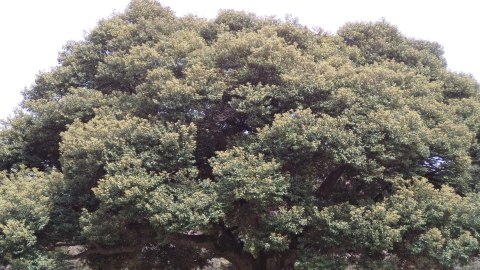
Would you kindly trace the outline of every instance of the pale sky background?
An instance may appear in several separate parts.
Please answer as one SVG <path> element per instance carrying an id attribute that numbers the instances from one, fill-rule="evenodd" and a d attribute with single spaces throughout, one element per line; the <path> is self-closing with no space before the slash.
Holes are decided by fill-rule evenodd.
<path id="1" fill-rule="evenodd" d="M 445 1 L 421 0 L 405 0 L 401 1 L 377 0 L 312 0 L 278 1 L 245 0 L 241 1 L 211 0 L 165 0 L 159 2 L 170 7 L 179 16 L 191 13 L 200 17 L 214 18 L 220 9 L 232 9 L 253 12 L 259 15 L 274 15 L 283 19 L 287 13 L 299 17 L 300 23 L 311 27 L 318 26 L 334 34 L 345 22 L 362 21 L 376 21 L 383 17 L 389 22 L 397 26 L 405 36 L 440 42 L 444 47 L 449 70 L 473 74 L 476 79 L 480 80 L 480 36 L 477 31 L 480 26 L 480 18 L 476 1 L 468 0 Z M 113 11 L 123 12 L 130 0 L 2 0 L 0 7 L 0 118 L 6 118 L 23 97 L 19 93 L 34 82 L 35 76 L 39 71 L 47 71 L 57 64 L 57 54 L 68 40 L 82 40 L 84 31 L 93 29 L 99 19 L 109 17 Z"/>

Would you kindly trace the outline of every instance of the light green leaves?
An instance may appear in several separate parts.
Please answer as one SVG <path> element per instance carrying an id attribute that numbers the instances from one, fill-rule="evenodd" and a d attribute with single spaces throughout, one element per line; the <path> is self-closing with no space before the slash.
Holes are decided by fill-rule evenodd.
<path id="1" fill-rule="evenodd" d="M 54 172 L 50 173 L 45 173 L 30 169 L 20 168 L 17 172 L 8 175 L 4 173 L 0 173 L 0 264 L 11 263 L 25 269 L 45 269 L 38 265 L 38 261 L 42 261 L 43 251 L 38 250 L 37 236 L 46 228 L 50 221 L 50 216 L 54 206 L 54 198 L 57 193 L 63 189 L 64 185 L 62 174 Z M 48 260 L 43 263 L 49 264 Z M 29 268 L 36 266 L 40 268 Z"/>
<path id="2" fill-rule="evenodd" d="M 141 160 L 140 165 L 149 170 L 162 171 L 174 171 L 184 168 L 188 168 L 192 162 L 192 155 L 195 145 L 194 136 L 196 129 L 194 125 L 169 124 L 165 125 L 134 117 L 126 117 L 119 121 L 114 114 L 107 113 L 103 116 L 99 110 L 100 115 L 86 124 L 76 121 L 72 124 L 67 132 L 63 134 L 63 141 L 61 145 L 63 169 L 67 176 L 73 179 L 84 179 L 88 181 L 102 177 L 101 171 L 106 170 L 109 174 L 114 174 L 116 170 L 121 170 L 127 165 L 122 165 L 122 157 L 129 156 Z"/>
<path id="3" fill-rule="evenodd" d="M 218 153 L 217 157 L 210 160 L 213 167 L 213 173 L 217 181 L 218 193 L 220 199 L 227 208 L 233 207 L 232 203 L 243 200 L 248 202 L 252 202 L 254 210 L 258 207 L 261 209 L 282 201 L 282 196 L 286 194 L 288 186 L 288 175 L 280 174 L 280 164 L 274 160 L 268 161 L 262 154 L 256 155 L 249 153 L 242 148 L 235 148 L 228 151 Z"/>

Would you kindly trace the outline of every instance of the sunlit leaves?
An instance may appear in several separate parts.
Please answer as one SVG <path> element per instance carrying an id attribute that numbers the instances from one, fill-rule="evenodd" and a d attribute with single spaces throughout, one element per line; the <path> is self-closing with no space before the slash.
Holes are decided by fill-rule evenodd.
<path id="1" fill-rule="evenodd" d="M 21 168 L 17 172 L 12 174 L 0 173 L 0 260 L 1 264 L 7 263 L 11 262 L 22 267 L 32 267 L 36 264 L 35 260 L 41 260 L 42 254 L 38 251 L 37 236 L 47 225 L 50 221 L 50 217 L 56 193 L 62 190 L 64 183 L 61 173 L 43 173 L 36 170 L 32 170 Z"/>

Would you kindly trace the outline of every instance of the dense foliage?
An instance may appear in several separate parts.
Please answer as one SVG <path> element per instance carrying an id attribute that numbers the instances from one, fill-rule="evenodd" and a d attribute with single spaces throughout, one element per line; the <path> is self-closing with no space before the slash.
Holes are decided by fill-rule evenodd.
<path id="1" fill-rule="evenodd" d="M 133 0 L 125 12 L 101 21 L 82 41 L 67 43 L 59 57 L 59 66 L 38 75 L 35 84 L 24 92 L 24 101 L 14 117 L 4 121 L 0 136 L 0 231 L 0 264 L 19 269 L 63 269 L 84 267 L 98 269 L 190 269 L 206 265 L 211 257 L 224 257 L 238 269 L 344 269 L 348 264 L 367 269 L 447 269 L 466 264 L 478 254 L 480 237 L 479 158 L 480 111 L 479 86 L 470 76 L 448 71 L 440 44 L 407 38 L 386 21 L 346 24 L 335 35 L 301 26 L 296 19 L 257 18 L 254 14 L 224 10 L 212 21 L 190 16 L 180 18 L 157 2 Z"/>

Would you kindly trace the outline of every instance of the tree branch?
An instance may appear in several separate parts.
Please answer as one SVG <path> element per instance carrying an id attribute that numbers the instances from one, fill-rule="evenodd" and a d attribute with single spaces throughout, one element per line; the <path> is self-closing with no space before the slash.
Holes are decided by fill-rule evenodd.
<path id="1" fill-rule="evenodd" d="M 78 243 L 72 243 L 62 242 L 59 242 L 55 243 L 50 243 L 45 245 L 45 248 L 50 251 L 51 251 L 58 247 L 68 247 L 77 246 L 81 246 L 84 244 Z"/>
<path id="2" fill-rule="evenodd" d="M 341 166 L 330 173 L 315 192 L 316 195 L 320 195 L 324 194 L 330 190 L 347 169 L 347 165 L 343 165 Z"/>
<path id="3" fill-rule="evenodd" d="M 219 236 L 203 235 L 172 234 L 168 236 L 166 240 L 173 244 L 186 247 L 197 247 L 204 248 L 228 260 L 239 269 L 251 269 L 250 260 L 254 258 L 250 254 L 244 253 L 241 246 L 232 239 L 223 233 Z M 109 248 L 105 248 L 96 242 L 89 243 L 94 247 L 72 256 L 71 259 L 79 259 L 92 254 L 113 255 L 111 254 L 125 253 L 140 252 L 145 244 L 152 241 L 155 241 L 155 238 L 146 238 L 136 245 L 130 246 L 121 246 Z M 75 246 L 75 244 L 65 243 L 56 243 L 55 247 L 66 246 Z"/>
<path id="4" fill-rule="evenodd" d="M 111 254 L 125 253 L 140 252 L 145 244 L 152 241 L 155 241 L 155 238 L 146 238 L 136 245 L 130 246 L 121 246 L 109 248 L 105 248 L 96 242 L 90 242 L 95 248 L 86 250 L 78 254 L 72 256 L 72 259 L 78 259 L 92 254 L 113 255 Z M 211 236 L 201 235 L 192 235 L 176 234 L 170 236 L 167 238 L 171 243 L 176 244 L 181 246 L 192 247 L 202 247 L 210 250 L 215 252 L 216 250 Z M 53 246 L 56 247 L 76 246 L 80 244 L 64 243 L 58 243 Z"/>
<path id="5" fill-rule="evenodd" d="M 72 259 L 78 259 L 87 256 L 91 254 L 96 254 L 109 255 L 121 253 L 128 253 L 141 251 L 142 247 L 142 245 L 130 246 L 125 247 L 123 246 L 111 248 L 108 249 L 104 248 L 97 243 L 92 241 L 92 245 L 96 248 L 94 249 L 89 249 L 76 255 L 72 256 Z"/>

